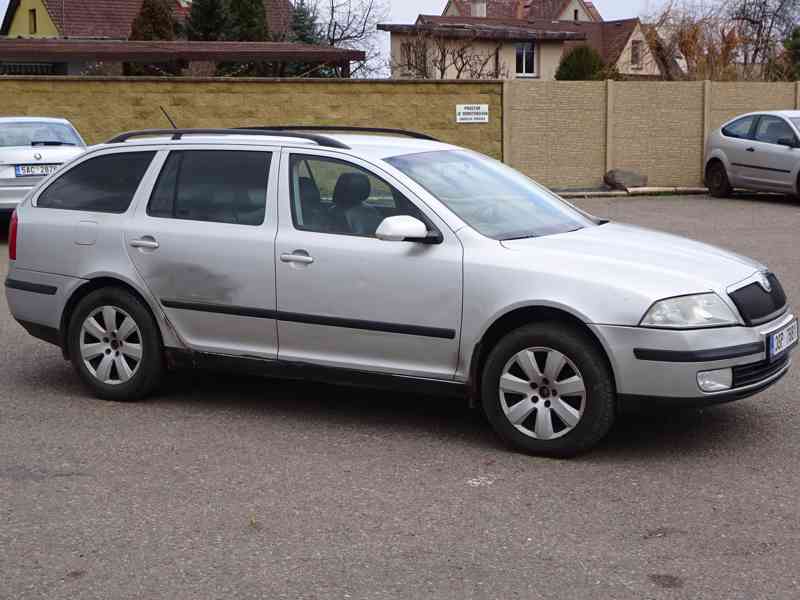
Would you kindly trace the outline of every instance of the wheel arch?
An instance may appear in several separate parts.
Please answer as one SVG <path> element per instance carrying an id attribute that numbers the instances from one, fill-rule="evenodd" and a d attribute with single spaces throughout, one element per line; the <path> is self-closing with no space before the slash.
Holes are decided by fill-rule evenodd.
<path id="1" fill-rule="evenodd" d="M 583 318 L 562 307 L 539 305 L 526 305 L 510 309 L 496 317 L 483 332 L 472 351 L 469 369 L 469 380 L 470 400 L 471 406 L 477 406 L 480 395 L 482 373 L 484 364 L 491 350 L 504 336 L 520 327 L 534 323 L 547 322 L 560 322 L 570 325 L 585 334 L 605 360 L 612 378 L 612 384 L 616 390 L 616 376 L 613 362 L 605 345 Z"/>
<path id="2" fill-rule="evenodd" d="M 162 330 L 162 321 L 158 317 L 151 304 L 142 292 L 132 284 L 118 277 L 103 274 L 87 278 L 86 282 L 75 289 L 67 300 L 62 311 L 59 328 L 61 350 L 65 359 L 69 360 L 68 351 L 67 334 L 69 322 L 76 307 L 81 300 L 91 293 L 99 289 L 110 287 L 120 288 L 128 292 L 142 302 L 155 321 L 162 346 L 164 346 L 165 336 Z"/>

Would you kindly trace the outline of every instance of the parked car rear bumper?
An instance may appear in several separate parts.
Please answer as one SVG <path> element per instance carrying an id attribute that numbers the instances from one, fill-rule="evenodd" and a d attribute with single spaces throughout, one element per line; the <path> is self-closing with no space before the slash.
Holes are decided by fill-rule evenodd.
<path id="1" fill-rule="evenodd" d="M 766 342 L 768 335 L 792 322 L 796 317 L 789 311 L 771 322 L 755 327 L 734 327 L 685 331 L 660 330 L 635 327 L 622 327 L 594 325 L 593 329 L 606 347 L 614 370 L 618 395 L 625 400 L 635 400 L 639 404 L 705 405 L 727 402 L 751 396 L 774 384 L 787 372 L 791 365 L 790 357 L 786 355 L 773 362 L 767 362 Z M 717 392 L 704 392 L 698 385 L 698 373 L 732 368 L 733 376 L 733 387 Z"/>
<path id="2" fill-rule="evenodd" d="M 17 205 L 22 202 L 30 191 L 33 190 L 35 186 L 20 186 L 6 187 L 0 186 L 0 211 L 11 211 L 15 209 Z"/>

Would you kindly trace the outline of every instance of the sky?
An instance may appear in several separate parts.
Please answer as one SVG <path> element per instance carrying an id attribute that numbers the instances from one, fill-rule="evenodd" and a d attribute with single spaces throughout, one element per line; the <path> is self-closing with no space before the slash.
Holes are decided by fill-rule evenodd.
<path id="1" fill-rule="evenodd" d="M 391 21 L 396 22 L 403 22 L 412 23 L 418 14 L 441 14 L 447 0 L 390 0 L 391 8 Z M 649 9 L 647 5 L 652 5 L 655 0 L 593 0 L 596 5 L 606 20 L 637 16 Z M 4 15 L 9 0 L 0 0 L 0 15 Z"/>

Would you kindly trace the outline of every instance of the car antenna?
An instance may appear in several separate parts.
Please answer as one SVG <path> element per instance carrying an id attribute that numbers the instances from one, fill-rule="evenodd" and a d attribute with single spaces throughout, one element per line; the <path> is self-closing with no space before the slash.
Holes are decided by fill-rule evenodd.
<path id="1" fill-rule="evenodd" d="M 163 106 L 159 106 L 160 109 L 164 115 L 171 125 L 173 129 L 177 129 L 177 126 L 173 120 L 164 108 Z"/>

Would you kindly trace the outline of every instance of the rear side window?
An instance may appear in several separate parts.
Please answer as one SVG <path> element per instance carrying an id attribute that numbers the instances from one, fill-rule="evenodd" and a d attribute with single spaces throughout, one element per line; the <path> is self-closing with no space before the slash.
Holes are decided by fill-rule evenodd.
<path id="1" fill-rule="evenodd" d="M 128 209 L 143 176 L 155 155 L 155 152 L 126 152 L 99 156 L 85 161 L 66 172 L 44 190 L 36 202 L 37 207 L 109 213 L 124 213 Z"/>
<path id="2" fill-rule="evenodd" d="M 780 118 L 772 116 L 766 116 L 761 118 L 757 127 L 755 134 L 755 139 L 761 142 L 773 144 L 777 144 L 782 140 L 787 140 L 794 141 L 795 135 L 793 131 L 786 121 Z"/>
<path id="3" fill-rule="evenodd" d="M 751 116 L 752 117 L 746 117 L 733 122 L 722 129 L 722 133 L 727 137 L 743 139 L 749 139 L 752 127 L 755 117 Z"/>
<path id="4" fill-rule="evenodd" d="M 269 168 L 271 161 L 271 153 L 258 151 L 191 150 L 171 152 L 163 168 L 151 197 L 147 211 L 148 215 L 155 217 L 257 226 L 264 223 Z"/>

